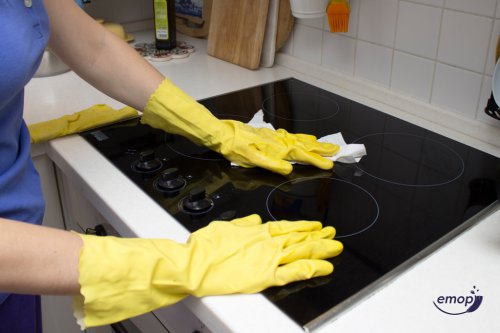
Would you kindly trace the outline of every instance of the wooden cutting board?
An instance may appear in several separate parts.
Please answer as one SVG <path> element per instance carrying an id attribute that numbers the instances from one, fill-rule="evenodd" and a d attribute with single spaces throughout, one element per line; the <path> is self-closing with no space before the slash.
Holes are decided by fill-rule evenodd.
<path id="1" fill-rule="evenodd" d="M 251 69 L 255 69 L 259 68 L 264 37 L 266 29 L 266 25 L 268 14 L 269 0 L 213 0 L 208 39 L 207 52 L 210 55 L 246 68 Z"/>

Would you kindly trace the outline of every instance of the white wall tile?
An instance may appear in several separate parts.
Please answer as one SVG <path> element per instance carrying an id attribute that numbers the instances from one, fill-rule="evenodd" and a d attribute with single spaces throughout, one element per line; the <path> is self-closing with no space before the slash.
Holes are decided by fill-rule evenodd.
<path id="1" fill-rule="evenodd" d="M 395 49 L 401 50 L 418 55 L 430 58 L 435 58 L 437 52 L 438 40 L 442 12 L 441 8 L 425 5 L 416 4 L 404 1 L 401 1 L 399 7 L 399 14 L 398 16 Z"/>
<path id="2" fill-rule="evenodd" d="M 299 24 L 315 28 L 320 29 L 324 28 L 323 27 L 323 22 L 327 20 L 326 18 L 326 14 L 325 16 L 316 18 L 310 18 L 306 19 L 300 18 L 295 18 L 295 24 Z"/>
<path id="3" fill-rule="evenodd" d="M 431 103 L 437 106 L 445 108 L 451 111 L 457 112 L 471 118 L 475 118 L 479 98 L 482 76 L 473 72 L 442 64 L 437 64 L 432 94 Z"/>
<path id="4" fill-rule="evenodd" d="M 444 0 L 411 0 L 414 2 L 425 4 L 437 6 L 443 6 L 444 4 Z"/>
<path id="5" fill-rule="evenodd" d="M 321 60 L 322 38 L 322 30 L 299 24 L 295 26 L 293 37 L 293 56 L 306 61 L 316 64 L 320 64 Z"/>
<path id="6" fill-rule="evenodd" d="M 492 19 L 480 16 L 449 10 L 445 10 L 443 16 L 442 28 L 440 38 L 438 53 L 438 60 L 453 65 L 478 72 L 483 72 L 485 64 L 493 21 Z"/>
<path id="7" fill-rule="evenodd" d="M 391 47 L 394 45 L 394 40 L 396 24 L 398 1 L 396 0 L 360 0 L 359 15 L 358 38 L 367 41 Z"/>
<path id="8" fill-rule="evenodd" d="M 394 56 L 391 81 L 391 88 L 425 101 L 429 102 L 431 94 L 431 90 L 434 70 L 434 62 L 423 58 L 395 51 Z"/>
<path id="9" fill-rule="evenodd" d="M 385 85 L 385 86 L 389 86 L 393 49 L 358 40 L 355 61 L 355 76 Z"/>
<path id="10" fill-rule="evenodd" d="M 445 0 L 445 8 L 448 8 L 463 11 L 469 13 L 477 14 L 487 16 L 493 16 L 493 13 L 495 13 L 496 4 L 497 0 L 472 0 L 474 1 L 468 0 Z"/>
<path id="11" fill-rule="evenodd" d="M 356 37 L 358 33 L 359 19 L 359 9 L 361 0 L 351 0 L 350 3 L 350 10 L 351 10 L 349 22 L 349 30 L 346 34 L 351 37 Z"/>
<path id="12" fill-rule="evenodd" d="M 322 55 L 322 66 L 331 69 L 350 75 L 354 75 L 354 64 L 356 45 L 356 40 L 339 34 L 332 34 L 325 31 L 324 36 Z"/>

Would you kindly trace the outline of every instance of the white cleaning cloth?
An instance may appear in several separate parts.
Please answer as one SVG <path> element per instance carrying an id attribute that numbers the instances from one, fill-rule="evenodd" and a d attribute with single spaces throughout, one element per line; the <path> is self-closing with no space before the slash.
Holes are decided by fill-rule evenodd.
<path id="1" fill-rule="evenodd" d="M 366 149 L 364 144 L 346 144 L 346 143 L 341 133 L 336 133 L 319 138 L 318 141 L 330 143 L 339 145 L 340 149 L 333 157 L 325 157 L 335 162 L 346 163 L 356 163 L 360 161 L 362 157 L 367 154 Z"/>
<path id="2" fill-rule="evenodd" d="M 318 138 L 318 141 L 330 143 L 334 144 L 339 145 L 340 148 L 336 155 L 327 158 L 335 162 L 346 163 L 356 163 L 360 161 L 362 157 L 367 154 L 365 146 L 362 144 L 347 144 L 343 138 L 341 133 L 337 133 Z M 259 128 L 264 128 L 275 129 L 270 123 L 266 123 L 263 119 L 264 115 L 262 109 L 256 113 L 252 119 L 248 124 L 254 127 Z"/>

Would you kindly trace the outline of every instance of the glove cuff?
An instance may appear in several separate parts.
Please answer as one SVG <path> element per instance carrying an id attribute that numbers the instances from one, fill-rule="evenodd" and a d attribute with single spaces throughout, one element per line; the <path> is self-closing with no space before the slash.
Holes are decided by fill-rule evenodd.
<path id="1" fill-rule="evenodd" d="M 148 312 L 163 306 L 174 304 L 188 295 L 182 291 L 182 287 L 176 280 L 178 272 L 184 271 L 184 267 L 179 267 L 178 263 L 165 257 L 164 251 L 158 251 L 159 245 L 155 242 L 162 242 L 161 246 L 174 251 L 182 257 L 182 244 L 167 240 L 154 240 L 134 238 L 127 239 L 108 236 L 104 237 L 85 235 L 80 235 L 84 244 L 81 250 L 79 260 L 79 281 L 81 288 L 81 295 L 73 297 L 74 314 L 78 323 L 83 328 L 103 325 L 116 322 Z"/>
<path id="2" fill-rule="evenodd" d="M 220 138 L 226 126 L 207 109 L 175 85 L 169 79 L 165 79 L 151 96 L 146 105 L 141 119 L 141 123 L 160 129 L 172 134 L 177 134 L 186 137 L 197 144 L 202 145 L 219 152 L 220 142 Z"/>

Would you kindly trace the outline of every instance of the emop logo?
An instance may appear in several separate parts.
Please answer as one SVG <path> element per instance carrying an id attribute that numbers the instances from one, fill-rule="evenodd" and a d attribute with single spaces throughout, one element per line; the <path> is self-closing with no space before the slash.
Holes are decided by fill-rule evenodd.
<path id="1" fill-rule="evenodd" d="M 433 302 L 434 306 L 439 310 L 444 313 L 450 315 L 459 315 L 476 311 L 482 303 L 483 297 L 477 294 L 479 291 L 474 285 L 473 288 L 470 292 L 471 295 L 449 296 L 438 296 Z"/>

